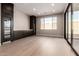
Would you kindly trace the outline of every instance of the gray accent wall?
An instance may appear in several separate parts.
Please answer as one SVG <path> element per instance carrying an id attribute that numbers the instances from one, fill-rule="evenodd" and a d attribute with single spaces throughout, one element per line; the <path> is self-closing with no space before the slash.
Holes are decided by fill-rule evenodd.
<path id="1" fill-rule="evenodd" d="M 37 31 L 36 29 L 36 35 L 48 36 L 57 37 L 64 37 L 64 14 L 60 13 L 61 14 L 49 15 L 52 16 L 57 16 L 57 30 L 51 29 L 53 30 L 41 30 L 40 27 L 41 24 L 40 19 L 41 17 L 37 17 L 36 26 Z M 47 16 L 42 16 L 42 17 L 46 17 Z"/>

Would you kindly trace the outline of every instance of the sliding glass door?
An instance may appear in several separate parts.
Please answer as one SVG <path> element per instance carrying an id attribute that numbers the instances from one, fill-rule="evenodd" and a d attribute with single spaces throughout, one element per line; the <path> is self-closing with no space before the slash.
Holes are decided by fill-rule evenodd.
<path id="1" fill-rule="evenodd" d="M 65 14 L 65 19 L 66 17 L 65 21 L 66 19 L 66 37 L 67 41 L 71 44 L 71 38 L 72 40 L 71 35 L 71 28 L 72 30 L 71 23 L 71 4 L 69 4 Z"/>
<path id="2" fill-rule="evenodd" d="M 79 55 L 79 3 L 71 3 L 73 4 L 69 3 L 66 10 L 65 15 L 65 20 L 66 24 L 65 22 L 65 28 L 63 29 L 67 29 L 65 31 L 65 37 L 67 38 L 65 38 L 69 44 L 73 49 L 73 51 L 77 54 L 75 55 Z"/>
<path id="3" fill-rule="evenodd" d="M 71 45 L 71 28 L 72 30 L 71 25 L 71 4 L 68 9 L 68 40 Z"/>
<path id="4" fill-rule="evenodd" d="M 65 15 L 66 19 L 65 18 L 66 22 L 66 40 L 68 40 L 68 29 L 67 31 L 68 27 L 68 13 L 67 11 Z"/>
<path id="5" fill-rule="evenodd" d="M 73 24 L 73 47 L 79 55 L 79 4 L 78 3 L 74 3 L 73 6 L 73 20 L 72 18 L 73 22 L 72 21 Z"/>

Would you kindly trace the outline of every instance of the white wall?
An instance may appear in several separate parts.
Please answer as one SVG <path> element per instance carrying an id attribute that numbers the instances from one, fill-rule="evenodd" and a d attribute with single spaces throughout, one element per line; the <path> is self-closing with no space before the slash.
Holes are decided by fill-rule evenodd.
<path id="1" fill-rule="evenodd" d="M 0 43 L 1 41 L 1 3 L 0 5 Z"/>
<path id="2" fill-rule="evenodd" d="M 0 20 L 1 18 L 1 2 L 0 4 Z"/>
<path id="3" fill-rule="evenodd" d="M 53 16 L 57 16 L 57 30 L 41 30 L 40 27 L 40 23 L 41 25 L 40 18 L 42 17 L 38 17 L 37 20 L 36 24 L 37 24 L 36 28 L 37 28 L 36 34 L 39 35 L 49 36 L 58 37 L 64 37 L 64 15 L 62 14 L 58 14 L 54 15 L 50 15 Z"/>
<path id="4" fill-rule="evenodd" d="M 14 30 L 29 30 L 29 24 L 30 26 L 29 21 L 29 16 L 28 16 L 22 12 L 20 11 L 14 6 Z"/>

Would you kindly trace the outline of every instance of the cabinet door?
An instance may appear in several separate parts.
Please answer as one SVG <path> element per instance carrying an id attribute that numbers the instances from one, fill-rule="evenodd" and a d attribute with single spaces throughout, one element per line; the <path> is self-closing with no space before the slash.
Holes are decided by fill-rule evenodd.
<path id="1" fill-rule="evenodd" d="M 2 11 L 4 12 L 2 12 L 4 16 L 12 17 L 13 13 L 13 4 L 5 3 L 3 3 L 2 6 Z"/>
<path id="2" fill-rule="evenodd" d="M 34 16 L 30 16 L 30 29 L 32 29 L 34 34 L 36 34 L 36 17 Z"/>
<path id="3" fill-rule="evenodd" d="M 13 39 L 13 4 L 9 3 L 2 3 L 1 6 L 1 43 L 6 42 L 4 41 L 9 41 Z"/>
<path id="4" fill-rule="evenodd" d="M 4 19 L 3 25 L 4 24 L 3 26 L 4 32 L 3 31 L 4 37 L 4 41 L 7 41 L 11 39 L 11 19 L 6 17 Z"/>

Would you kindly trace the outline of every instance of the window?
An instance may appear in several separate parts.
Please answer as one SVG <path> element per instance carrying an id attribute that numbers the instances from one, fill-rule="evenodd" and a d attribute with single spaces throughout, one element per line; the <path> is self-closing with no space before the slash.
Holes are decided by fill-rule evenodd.
<path id="1" fill-rule="evenodd" d="M 75 34 L 79 34 L 79 11 L 74 11 L 73 14 L 73 33 Z"/>
<path id="2" fill-rule="evenodd" d="M 57 29 L 57 17 L 43 17 L 45 18 L 41 18 L 41 29 Z"/>
<path id="3" fill-rule="evenodd" d="M 53 22 L 52 20 L 53 24 L 52 22 L 53 26 L 53 29 L 57 29 L 57 17 L 53 17 Z"/>
<path id="4" fill-rule="evenodd" d="M 52 17 L 48 17 L 46 18 L 45 19 L 45 29 L 52 29 Z"/>
<path id="5" fill-rule="evenodd" d="M 44 22 L 45 22 L 44 18 L 41 18 L 41 29 L 44 29 Z"/>

